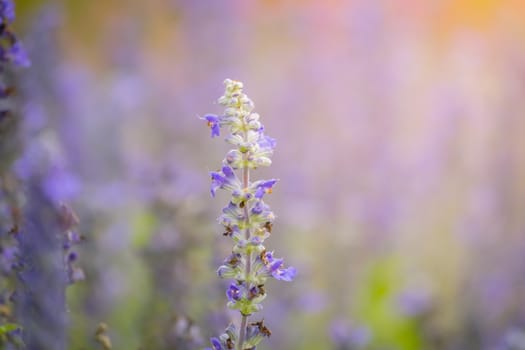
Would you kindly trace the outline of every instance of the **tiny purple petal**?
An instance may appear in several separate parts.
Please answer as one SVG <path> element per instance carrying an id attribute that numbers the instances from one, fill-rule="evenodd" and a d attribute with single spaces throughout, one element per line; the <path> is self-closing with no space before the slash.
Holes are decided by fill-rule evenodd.
<path id="1" fill-rule="evenodd" d="M 211 137 L 219 136 L 220 134 L 220 119 L 217 115 L 213 115 L 209 114 L 204 117 L 204 118 L 207 122 L 208 125 L 211 129 Z"/>
<path id="2" fill-rule="evenodd" d="M 8 54 L 12 62 L 16 65 L 20 67 L 29 67 L 31 64 L 26 51 L 20 42 L 17 42 L 9 49 Z"/>
<path id="3" fill-rule="evenodd" d="M 224 275 L 232 271 L 232 268 L 224 265 L 223 265 L 219 267 L 217 271 L 217 275 L 221 278 L 224 278 Z"/>
<path id="4" fill-rule="evenodd" d="M 274 259 L 273 254 L 273 252 L 266 252 L 265 255 L 265 259 L 270 263 L 272 263 Z"/>
<path id="5" fill-rule="evenodd" d="M 250 244 L 256 246 L 263 243 L 262 239 L 259 237 L 255 236 L 250 239 Z"/>
<path id="6" fill-rule="evenodd" d="M 273 261 L 269 263 L 268 267 L 269 271 L 273 274 L 276 273 L 283 264 L 284 260 L 281 258 L 277 259 L 274 259 Z"/>
<path id="7" fill-rule="evenodd" d="M 76 252 L 72 251 L 74 252 L 70 252 L 68 256 L 68 260 L 69 262 L 73 262 L 77 260 L 78 256 Z"/>
<path id="8" fill-rule="evenodd" d="M 226 181 L 226 180 L 220 173 L 216 172 L 212 172 L 210 173 L 212 180 L 212 182 L 210 190 L 212 197 L 215 197 L 216 191 L 219 188 L 223 186 Z"/>
<path id="9" fill-rule="evenodd" d="M 224 350 L 224 348 L 218 338 L 212 337 L 210 340 L 211 344 L 212 342 L 213 350 Z"/>
<path id="10" fill-rule="evenodd" d="M 293 267 L 289 267 L 285 269 L 278 270 L 271 275 L 278 280 L 280 280 L 288 282 L 292 281 L 295 278 L 296 274 L 296 269 Z"/>
<path id="11" fill-rule="evenodd" d="M 275 149 L 276 145 L 276 140 L 270 137 L 263 134 L 261 130 L 261 134 L 259 139 L 258 144 L 261 149 L 267 150 L 271 150 Z"/>
<path id="12" fill-rule="evenodd" d="M 228 166 L 223 166 L 222 171 L 227 178 L 234 178 L 235 176 L 235 174 L 232 168 Z"/>
<path id="13" fill-rule="evenodd" d="M 264 208 L 263 209 L 263 204 L 262 206 L 261 202 L 257 202 L 251 210 L 251 213 L 254 215 L 258 215 L 262 213 Z"/>
<path id="14" fill-rule="evenodd" d="M 263 197 L 265 193 L 270 193 L 272 192 L 272 188 L 277 181 L 277 179 L 272 179 L 270 180 L 262 181 L 261 183 L 257 185 L 257 188 L 255 193 L 255 197 L 259 199 Z"/>

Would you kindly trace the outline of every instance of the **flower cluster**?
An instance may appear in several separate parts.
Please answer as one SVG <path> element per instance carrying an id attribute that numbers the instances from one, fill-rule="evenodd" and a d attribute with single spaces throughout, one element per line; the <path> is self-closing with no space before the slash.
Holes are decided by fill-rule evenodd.
<path id="1" fill-rule="evenodd" d="M 263 338 L 270 336 L 271 332 L 261 321 L 248 324 L 247 317 L 262 309 L 261 303 L 266 297 L 265 283 L 270 278 L 285 281 L 292 281 L 297 271 L 292 267 L 285 268 L 283 259 L 274 257 L 273 253 L 266 250 L 264 242 L 271 234 L 275 215 L 263 200 L 265 195 L 272 192 L 277 179 L 250 181 L 250 170 L 263 166 L 269 166 L 276 142 L 265 134 L 258 114 L 253 112 L 254 104 L 243 91 L 243 83 L 236 81 L 225 79 L 225 93 L 217 101 L 226 108 L 222 116 L 209 114 L 203 117 L 211 130 L 211 137 L 219 136 L 222 127 L 230 132 L 225 140 L 236 148 L 229 151 L 223 161 L 221 170 L 211 173 L 211 195 L 215 196 L 217 190 L 222 189 L 231 192 L 231 198 L 218 220 L 225 227 L 224 236 L 230 237 L 234 244 L 231 255 L 227 257 L 217 271 L 219 277 L 233 280 L 227 289 L 228 307 L 239 311 L 241 315 L 241 323 L 237 334 L 237 329 L 232 323 L 221 337 L 210 339 L 214 350 L 237 349 L 254 349 Z"/>
<path id="2" fill-rule="evenodd" d="M 17 289 L 20 283 L 19 273 L 25 268 L 25 264 L 20 258 L 20 248 L 18 244 L 18 237 L 23 218 L 18 180 L 12 173 L 12 165 L 19 155 L 20 149 L 20 117 L 16 112 L 16 101 L 11 101 L 16 89 L 14 76 L 11 71 L 14 66 L 25 67 L 29 66 L 29 60 L 22 45 L 10 29 L 11 24 L 15 18 L 14 4 L 12 0 L 0 0 L 0 142 L 0 282 L 0 348 L 23 348 L 22 329 L 19 325 L 19 314 L 16 303 Z"/>
<path id="3" fill-rule="evenodd" d="M 7 63 L 11 62 L 20 67 L 26 67 L 30 65 L 30 61 L 24 48 L 13 32 L 9 29 L 9 25 L 14 21 L 15 17 L 14 4 L 12 0 L 0 0 L 0 63 Z"/>

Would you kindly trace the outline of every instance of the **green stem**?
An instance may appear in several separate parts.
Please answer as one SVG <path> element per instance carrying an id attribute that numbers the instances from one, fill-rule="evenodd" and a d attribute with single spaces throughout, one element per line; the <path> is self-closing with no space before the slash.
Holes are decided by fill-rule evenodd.
<path id="1" fill-rule="evenodd" d="M 246 329 L 248 316 L 241 314 L 241 323 L 239 332 L 239 336 L 237 346 L 237 350 L 243 350 L 243 344 L 245 340 L 246 334 Z M 250 239 L 249 216 L 248 206 L 245 202 L 244 209 L 244 214 L 246 227 L 245 232 L 245 239 L 248 240 Z M 249 275 L 251 271 L 251 252 L 246 252 L 245 277 L 245 283 L 248 283 Z M 243 169 L 243 186 L 246 190 L 249 186 L 249 169 L 246 165 Z"/>

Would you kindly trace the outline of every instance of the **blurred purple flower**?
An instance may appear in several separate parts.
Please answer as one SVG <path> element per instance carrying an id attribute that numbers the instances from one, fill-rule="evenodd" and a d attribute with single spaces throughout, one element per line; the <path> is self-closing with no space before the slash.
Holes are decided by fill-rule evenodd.
<path id="1" fill-rule="evenodd" d="M 360 349 L 366 347 L 369 343 L 371 339 L 371 332 L 367 327 L 363 326 L 351 326 L 347 321 L 340 319 L 336 319 L 330 326 L 330 336 L 332 341 L 338 349 L 350 350 L 354 350 Z"/>
<path id="2" fill-rule="evenodd" d="M 43 189 L 46 195 L 56 204 L 73 199 L 80 191 L 81 186 L 77 177 L 67 170 L 62 166 L 56 165 L 51 167 L 43 183 Z"/>
<path id="3" fill-rule="evenodd" d="M 323 293 L 319 291 L 313 290 L 308 290 L 301 294 L 298 301 L 298 307 L 302 310 L 306 312 L 313 313 L 317 313 L 321 312 L 327 308 L 328 304 L 327 296 Z"/>
<path id="4" fill-rule="evenodd" d="M 20 67 L 29 67 L 31 64 L 27 52 L 23 46 L 21 42 L 17 41 L 9 48 L 8 53 L 7 55 L 12 62 L 16 65 Z"/>
<path id="5" fill-rule="evenodd" d="M 426 312 L 430 309 L 431 305 L 431 295 L 428 290 L 421 288 L 408 288 L 399 295 L 397 299 L 398 306 L 401 313 L 407 316 L 414 317 L 422 314 Z"/>
<path id="6" fill-rule="evenodd" d="M 15 15 L 14 4 L 12 0 L 0 0 L 0 15 L 1 19 L 3 22 L 2 24 L 10 23 L 14 21 L 15 19 Z"/>
<path id="7" fill-rule="evenodd" d="M 262 133 L 262 129 L 261 132 L 261 136 L 258 141 L 258 146 L 263 150 L 267 151 L 274 150 L 276 146 L 277 143 L 275 139 L 268 136 Z"/>

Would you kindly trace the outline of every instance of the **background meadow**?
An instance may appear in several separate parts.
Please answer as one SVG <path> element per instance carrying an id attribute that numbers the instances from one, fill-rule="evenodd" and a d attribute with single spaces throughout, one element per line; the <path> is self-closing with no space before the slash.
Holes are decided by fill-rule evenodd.
<path id="1" fill-rule="evenodd" d="M 223 112 L 215 100 L 222 94 L 225 77 L 243 81 L 270 136 L 278 139 L 272 167 L 254 172 L 254 177 L 281 179 L 267 200 L 278 217 L 267 245 L 299 270 L 294 283 L 270 285 L 262 313 L 273 334 L 260 349 L 415 350 L 525 350 L 525 14 L 525 4 L 518 0 L 443 0 L 437 1 L 191 0 L 16 1 L 16 29 L 33 63 L 30 68 L 17 71 L 18 101 L 23 118 L 22 145 L 12 171 L 37 177 L 45 193 L 58 202 L 66 202 L 77 213 L 85 240 L 78 247 L 78 264 L 86 278 L 67 288 L 67 320 L 62 334 L 71 350 L 98 349 L 93 337 L 99 321 L 107 323 L 114 349 L 166 350 L 203 348 L 237 314 L 226 311 L 223 283 L 214 272 L 231 247 L 215 220 L 228 197 L 223 193 L 212 199 L 209 193 L 209 171 L 217 170 L 229 146 L 223 140 L 209 139 L 209 129 L 197 116 Z M 3 232 L 9 227 L 4 214 Z M 54 293 L 45 287 L 39 293 Z"/>

